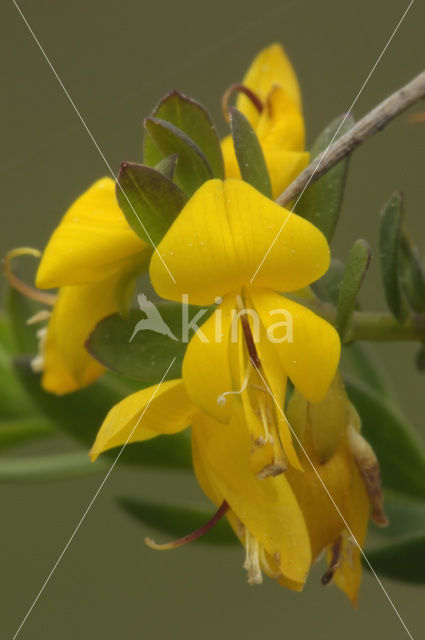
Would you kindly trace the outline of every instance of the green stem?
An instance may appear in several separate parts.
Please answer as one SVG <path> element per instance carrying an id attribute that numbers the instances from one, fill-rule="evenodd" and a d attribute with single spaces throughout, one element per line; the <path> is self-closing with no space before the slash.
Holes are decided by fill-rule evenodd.
<path id="1" fill-rule="evenodd" d="M 54 427 L 52 423 L 41 416 L 33 416 L 29 417 L 0 419 L 0 449 L 28 440 L 49 435 L 54 432 Z"/>
<path id="2" fill-rule="evenodd" d="M 345 342 L 348 343 L 355 341 L 416 341 L 425 342 L 425 314 L 411 314 L 404 324 L 400 324 L 391 313 L 370 312 L 356 311 L 352 317 L 350 327 Z M 300 303 L 308 307 L 320 316 L 335 326 L 336 316 L 336 308 L 331 304 L 322 302 L 318 300 L 313 300 L 299 299 Z"/>

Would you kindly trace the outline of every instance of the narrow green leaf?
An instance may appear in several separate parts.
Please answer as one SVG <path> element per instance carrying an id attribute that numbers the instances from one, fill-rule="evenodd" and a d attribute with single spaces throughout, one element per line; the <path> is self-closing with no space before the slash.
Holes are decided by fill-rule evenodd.
<path id="1" fill-rule="evenodd" d="M 311 284 L 311 287 L 315 294 L 324 302 L 330 303 L 336 306 L 338 299 L 341 284 L 345 270 L 345 266 L 339 259 L 332 259 L 328 271 L 317 281 Z"/>
<path id="2" fill-rule="evenodd" d="M 187 201 L 186 197 L 179 187 L 161 173 L 145 165 L 123 162 L 120 170 L 116 192 L 118 202 L 128 222 L 133 229 L 148 245 L 157 245 Z"/>
<path id="3" fill-rule="evenodd" d="M 416 365 L 419 371 L 424 372 L 425 370 L 425 344 L 422 344 L 416 354 Z"/>
<path id="4" fill-rule="evenodd" d="M 396 192 L 392 196 L 381 212 L 380 239 L 380 252 L 382 279 L 387 304 L 390 310 L 399 322 L 402 323 L 406 320 L 408 313 L 407 305 L 402 292 L 400 281 L 400 256 L 401 234 L 403 215 L 403 206 L 401 194 Z"/>
<path id="5" fill-rule="evenodd" d="M 213 515 L 214 511 L 201 510 L 167 504 L 161 504 L 130 498 L 122 498 L 118 499 L 120 505 L 128 514 L 141 523 L 155 528 L 167 536 L 166 542 L 172 541 L 196 530 L 206 523 Z M 199 539 L 199 543 L 218 545 L 231 545 L 237 542 L 237 538 L 231 529 L 226 519 L 222 519 L 212 529 Z"/>
<path id="6" fill-rule="evenodd" d="M 245 115 L 234 107 L 229 107 L 230 124 L 236 155 L 241 173 L 242 179 L 250 184 L 267 197 L 272 198 L 272 191 L 270 178 L 262 150 L 256 134 Z"/>
<path id="7" fill-rule="evenodd" d="M 211 169 L 213 177 L 224 179 L 224 166 L 219 138 L 208 113 L 203 106 L 196 101 L 174 90 L 165 96 L 159 103 L 152 114 L 153 117 L 161 119 L 172 124 L 186 134 L 197 146 L 206 158 Z M 152 167 L 160 161 L 161 153 L 151 138 L 147 135 L 144 142 L 144 161 Z"/>
<path id="8" fill-rule="evenodd" d="M 393 393 L 389 387 L 381 364 L 374 355 L 369 345 L 357 342 L 353 342 L 343 347 L 341 366 L 343 371 L 359 379 L 377 393 L 388 399 L 392 399 Z"/>
<path id="9" fill-rule="evenodd" d="M 362 423 L 362 431 L 376 453 L 380 463 L 384 487 L 417 498 L 425 498 L 425 453 L 421 443 L 406 420 L 394 406 L 391 402 L 362 382 L 353 377 L 345 375 L 344 378 L 349 396 L 360 416 Z"/>
<path id="10" fill-rule="evenodd" d="M 96 327 L 89 337 L 86 345 L 90 353 L 109 369 L 127 377 L 148 382 L 159 381 L 173 358 L 177 358 L 168 375 L 169 380 L 181 376 L 181 364 L 187 344 L 181 341 L 182 305 L 177 303 L 163 302 L 155 305 L 144 298 L 143 304 L 150 306 L 155 311 L 136 309 L 132 309 L 125 318 L 119 314 L 114 314 L 102 320 Z"/>
<path id="11" fill-rule="evenodd" d="M 23 358 L 16 361 L 16 365 L 19 376 L 31 398 L 41 413 L 50 419 L 57 427 L 70 435 L 88 449 L 93 443 L 104 418 L 113 405 L 140 387 L 130 383 L 115 379 L 113 375 L 107 374 L 87 388 L 64 396 L 56 396 L 43 390 L 40 383 L 40 375 L 33 372 L 28 359 Z M 176 435 L 163 436 L 139 443 L 133 443 L 126 448 L 118 464 L 125 463 L 139 466 L 184 469 L 191 468 L 190 439 L 187 431 Z M 103 455 L 112 459 L 117 455 L 117 449 Z"/>
<path id="12" fill-rule="evenodd" d="M 9 458 L 0 460 L 0 483 L 45 482 L 63 480 L 95 474 L 106 471 L 108 467 L 107 461 L 99 460 L 93 463 L 90 459 L 86 452 L 71 452 L 73 453 L 58 454 L 45 456 L 17 458 L 13 459 Z"/>
<path id="13" fill-rule="evenodd" d="M 47 419 L 41 416 L 33 415 L 34 416 L 0 420 L 0 450 L 23 442 L 50 435 L 54 432 L 53 424 Z"/>
<path id="14" fill-rule="evenodd" d="M 10 352 L 6 350 L 4 346 L 0 344 L 0 418 L 10 418 L 33 414 L 33 407 L 14 371 L 12 356 Z"/>
<path id="15" fill-rule="evenodd" d="M 417 248 L 412 242 L 405 228 L 403 226 L 401 230 L 400 247 L 400 273 L 401 285 L 411 309 L 418 313 L 425 313 L 425 277 L 419 253 Z"/>
<path id="16" fill-rule="evenodd" d="M 376 537 L 384 540 L 378 544 L 387 544 L 389 539 L 399 538 L 406 535 L 410 535 L 425 532 L 425 502 L 420 500 L 415 500 L 390 492 L 385 492 L 384 509 L 390 523 L 385 527 L 379 527 L 372 523 L 371 528 Z"/>
<path id="17" fill-rule="evenodd" d="M 178 154 L 173 154 L 162 159 L 155 165 L 154 169 L 159 172 L 163 174 L 168 180 L 173 180 L 174 178 L 176 168 L 178 160 Z"/>
<path id="18" fill-rule="evenodd" d="M 366 273 L 371 259 L 371 251 L 367 242 L 360 239 L 355 242 L 350 252 L 347 264 L 341 284 L 337 304 L 336 323 L 336 327 L 340 335 L 342 343 L 344 342 L 349 332 L 351 319 L 356 306 L 357 296 Z"/>
<path id="19" fill-rule="evenodd" d="M 308 186 L 297 203 L 296 212 L 311 222 L 321 230 L 329 241 L 332 239 L 340 213 L 349 161 L 348 156 L 314 183 Z M 311 158 L 314 158 L 327 149 L 330 143 L 346 133 L 354 125 L 354 119 L 350 116 L 340 116 L 329 124 L 316 140 L 311 150 Z"/>
<path id="20" fill-rule="evenodd" d="M 392 544 L 372 550 L 368 551 L 368 559 L 376 572 L 389 578 L 416 584 L 425 584 L 425 532 L 421 532 L 404 538 Z"/>
<path id="21" fill-rule="evenodd" d="M 165 157 L 174 154 L 178 154 L 178 160 L 176 168 L 175 177 L 176 184 L 179 185 L 186 195 L 190 197 L 205 181 L 213 177 L 212 169 L 206 157 L 198 145 L 184 132 L 171 123 L 161 119 L 155 118 L 146 118 L 144 123 L 147 131 L 150 136 L 154 141 Z"/>
<path id="22" fill-rule="evenodd" d="M 15 351 L 20 354 L 36 354 L 38 351 L 38 342 L 36 326 L 27 324 L 27 320 L 36 314 L 42 308 L 41 305 L 32 300 L 28 299 L 12 287 L 8 287 L 6 291 L 5 302 L 5 307 L 10 326 Z"/>

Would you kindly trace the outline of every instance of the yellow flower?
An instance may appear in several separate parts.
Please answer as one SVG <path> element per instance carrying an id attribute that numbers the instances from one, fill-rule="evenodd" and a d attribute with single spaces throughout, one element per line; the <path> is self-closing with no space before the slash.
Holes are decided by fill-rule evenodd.
<path id="1" fill-rule="evenodd" d="M 296 434 L 303 472 L 289 467 L 286 475 L 304 516 L 309 532 L 313 562 L 326 548 L 329 568 L 322 578 L 323 585 L 334 581 L 356 605 L 362 570 L 361 555 L 366 536 L 370 507 L 372 505 L 372 517 L 376 524 L 384 526 L 388 523 L 383 511 L 379 464 L 372 449 L 360 433 L 360 421 L 354 408 L 348 400 L 342 381 L 337 374 L 323 402 L 315 405 L 310 404 L 295 390 L 287 408 L 288 421 Z"/>
<path id="2" fill-rule="evenodd" d="M 254 442 L 253 465 L 257 472 L 276 471 L 290 464 L 300 467 L 287 424 L 264 393 L 257 369 L 261 367 L 265 380 L 283 407 L 287 376 L 309 401 L 318 402 L 323 398 L 335 374 L 340 354 L 339 338 L 333 327 L 308 309 L 275 291 L 294 292 L 320 277 L 329 266 L 329 248 L 323 235 L 311 223 L 280 207 L 241 180 L 209 180 L 191 198 L 160 243 L 158 249 L 174 277 L 174 283 L 157 255 L 152 256 L 150 267 L 151 282 L 158 294 L 167 299 L 180 301 L 185 293 L 192 304 L 207 305 L 222 299 L 221 304 L 190 341 L 183 361 L 183 377 L 190 399 L 202 412 L 221 422 L 228 423 L 237 404 L 243 407 L 246 422 Z M 270 245 L 271 249 L 253 281 L 252 277 Z M 281 234 L 277 235 L 284 221 L 285 226 Z M 243 330 L 234 331 L 239 323 Z"/>
<path id="3" fill-rule="evenodd" d="M 246 565 L 250 582 L 260 582 L 262 571 L 293 589 L 302 589 L 312 560 L 310 538 L 306 520 L 289 481 L 287 472 L 291 466 L 302 474 L 303 467 L 284 413 L 287 376 L 310 402 L 322 401 L 335 374 L 340 352 L 339 338 L 332 327 L 309 310 L 274 291 L 293 291 L 302 288 L 325 272 L 329 262 L 329 249 L 324 237 L 313 225 L 280 207 L 240 180 L 212 180 L 203 185 L 184 208 L 158 246 L 174 277 L 174 284 L 157 255 L 152 256 L 150 271 L 152 283 L 158 293 L 168 299 L 181 301 L 183 294 L 189 294 L 189 301 L 203 306 L 220 299 L 218 307 L 189 343 L 183 363 L 183 380 L 166 381 L 158 389 L 152 388 L 135 393 L 112 409 L 102 426 L 91 452 L 94 458 L 111 447 L 165 433 L 173 433 L 192 425 L 193 458 L 196 475 L 204 491 L 216 505 L 230 505 L 227 517 L 246 548 Z M 250 278 L 286 218 L 286 224 L 253 284 Z M 285 326 L 274 327 L 276 310 L 286 314 Z M 289 318 L 293 324 L 291 336 L 278 334 L 280 329 L 288 330 Z M 257 313 L 257 321 L 246 314 L 248 310 Z"/>
<path id="4" fill-rule="evenodd" d="M 263 151 L 270 176 L 274 199 L 278 196 L 308 164 L 309 154 L 304 151 L 305 139 L 305 129 L 302 115 L 300 90 L 294 70 L 281 45 L 273 44 L 258 54 L 242 81 L 242 85 L 255 93 L 263 107 L 261 114 L 249 98 L 242 94 L 238 98 L 236 106 L 248 119 L 255 130 Z M 221 143 L 225 166 L 225 175 L 229 178 L 239 178 L 240 174 L 231 136 L 227 136 Z"/>
<path id="5" fill-rule="evenodd" d="M 58 298 L 53 310 L 42 346 L 43 387 L 48 391 L 59 394 L 70 392 L 89 384 L 104 372 L 104 367 L 91 356 L 84 347 L 87 337 L 101 319 L 123 307 L 134 277 L 146 266 L 152 250 L 137 237 L 128 224 L 116 201 L 115 194 L 115 182 L 109 178 L 103 178 L 92 185 L 70 208 L 53 234 L 45 250 L 37 273 L 36 284 L 39 289 L 60 288 Z"/>
<path id="6" fill-rule="evenodd" d="M 329 567 L 322 579 L 323 585 L 334 581 L 356 605 L 361 576 L 361 549 L 364 543 L 369 515 L 369 499 L 372 503 L 374 519 L 379 524 L 387 523 L 382 508 L 379 469 L 372 450 L 359 433 L 357 416 L 346 395 L 341 382 L 337 376 L 321 404 L 311 405 L 295 390 L 288 408 L 290 423 L 295 432 L 300 453 L 301 469 L 288 468 L 285 473 L 274 476 L 260 477 L 253 472 L 250 460 L 252 443 L 242 413 L 237 407 L 228 425 L 224 425 L 202 413 L 191 403 L 182 380 L 172 380 L 133 394 L 116 405 L 106 417 L 90 453 L 94 459 L 104 451 L 124 444 L 178 432 L 192 424 L 192 447 L 194 468 L 199 484 L 211 500 L 227 518 L 246 550 L 245 566 L 250 584 L 261 583 L 263 571 L 282 585 L 294 590 L 301 590 L 313 561 L 326 549 Z M 316 450 L 325 439 L 333 441 L 332 454 L 328 448 L 325 460 Z M 148 541 L 155 548 L 175 548 L 176 543 L 161 545 Z M 315 438 L 316 432 L 325 432 L 325 437 Z"/>
<path id="7" fill-rule="evenodd" d="M 101 428 L 91 451 L 93 459 L 105 450 L 122 445 L 127 442 L 142 441 L 163 434 L 177 433 L 192 424 L 192 443 L 195 472 L 202 488 L 218 507 L 224 500 L 230 507 L 227 517 L 238 535 L 247 546 L 247 558 L 246 565 L 251 583 L 261 581 L 261 567 L 273 577 L 284 576 L 290 581 L 302 586 L 306 578 L 311 562 L 310 544 L 306 524 L 295 497 L 284 475 L 260 479 L 253 473 L 250 463 L 251 442 L 242 416 L 236 413 L 229 424 L 225 426 L 203 414 L 191 403 L 182 380 L 171 380 L 135 393 L 123 400 L 110 411 Z"/>

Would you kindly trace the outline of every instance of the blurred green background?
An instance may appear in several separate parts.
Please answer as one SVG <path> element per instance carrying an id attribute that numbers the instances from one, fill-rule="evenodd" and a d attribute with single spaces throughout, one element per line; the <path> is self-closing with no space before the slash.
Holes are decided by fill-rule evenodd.
<path id="1" fill-rule="evenodd" d="M 176 88 L 201 100 L 210 110 L 224 134 L 219 98 L 227 86 L 239 80 L 257 50 L 273 41 L 282 41 L 295 66 L 302 86 L 309 144 L 330 120 L 347 110 L 408 4 L 407 0 L 302 0 L 224 1 L 182 0 L 177 3 L 98 0 L 83 1 L 21 0 L 20 6 L 114 170 L 121 160 L 141 161 L 142 119 L 166 91 Z M 197 505 L 206 503 L 189 474 L 119 471 L 114 471 L 19 636 L 23 639 L 128 638 L 254 638 L 272 636 L 311 638 L 401 638 L 406 635 L 375 579 L 365 573 L 357 612 L 336 589 L 320 586 L 320 568 L 313 571 L 303 595 L 291 593 L 266 580 L 262 587 L 248 587 L 242 566 L 244 552 L 238 547 L 225 550 L 194 545 L 173 552 L 157 553 L 144 546 L 145 531 L 120 512 L 113 498 L 125 495 Z M 2 5 L 1 69 L 3 78 L 1 177 L 2 208 L 1 253 L 17 245 L 44 246 L 48 236 L 71 201 L 96 179 L 108 171 L 10 0 Z M 0 637 L 11 638 L 101 481 L 99 477 L 46 485 L 0 486 L 1 519 Z M 351 163 L 341 224 L 333 245 L 334 255 L 344 260 L 354 239 L 365 236 L 376 254 L 361 296 L 366 309 L 383 309 L 377 254 L 378 212 L 393 190 L 402 189 L 406 196 L 407 224 L 419 244 L 423 239 L 425 187 L 423 180 L 425 125 L 407 125 L 405 115 L 355 153 Z M 358 117 L 421 70 L 423 63 L 425 6 L 416 0 L 354 109 Z M 414 345 L 382 345 L 377 349 L 402 408 L 418 431 L 423 433 L 423 375 L 414 370 Z M 423 589 L 384 580 L 385 585 L 415 638 L 423 631 Z M 60 438 L 54 443 L 33 445 L 19 451 L 23 455 L 66 449 L 69 444 Z"/>

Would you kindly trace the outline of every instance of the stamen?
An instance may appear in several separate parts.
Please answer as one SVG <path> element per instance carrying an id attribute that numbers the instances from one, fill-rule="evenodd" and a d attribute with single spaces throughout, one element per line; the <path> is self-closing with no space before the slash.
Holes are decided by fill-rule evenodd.
<path id="1" fill-rule="evenodd" d="M 243 384 L 240 390 L 232 391 L 228 391 L 221 394 L 217 397 L 217 403 L 221 406 L 223 406 L 226 402 L 226 398 L 225 396 L 234 394 L 237 395 L 242 393 L 246 388 L 248 384 L 251 367 L 249 366 L 248 365 L 247 369 L 243 383 Z"/>
<path id="2" fill-rule="evenodd" d="M 264 105 L 260 99 L 255 92 L 248 87 L 244 85 L 240 84 L 234 84 L 227 89 L 222 98 L 222 110 L 225 121 L 229 124 L 229 100 L 231 96 L 235 93 L 243 93 L 252 103 L 260 113 L 264 110 Z"/>
<path id="3" fill-rule="evenodd" d="M 260 563 L 260 547 L 258 541 L 253 537 L 247 529 L 246 532 L 246 554 L 245 561 L 243 565 L 244 569 L 246 569 L 248 573 L 248 582 L 250 585 L 261 584 L 263 581 L 262 573 Z"/>
<path id="4" fill-rule="evenodd" d="M 198 529 L 191 533 L 170 543 L 158 544 L 152 539 L 148 537 L 145 538 L 145 543 L 154 550 L 168 550 L 175 549 L 198 539 L 204 535 L 216 525 L 226 513 L 229 509 L 229 504 L 224 500 L 221 505 L 212 518 Z"/>
<path id="5" fill-rule="evenodd" d="M 340 560 L 342 540 L 340 536 L 332 546 L 332 550 L 331 557 L 328 570 L 323 575 L 321 579 L 322 585 L 327 586 L 332 580 L 336 571 L 340 566 Z"/>
<path id="6" fill-rule="evenodd" d="M 12 249 L 6 255 L 3 262 L 3 272 L 10 285 L 25 296 L 29 298 L 50 306 L 54 305 L 57 299 L 57 296 L 40 290 L 31 286 L 24 282 L 14 274 L 11 268 L 11 263 L 14 258 L 23 255 L 31 255 L 38 258 L 41 257 L 41 252 L 35 249 L 26 247 Z"/>
<path id="7" fill-rule="evenodd" d="M 42 309 L 29 318 L 27 319 L 26 324 L 29 325 L 36 324 L 43 321 L 47 320 L 50 318 L 51 312 L 45 309 Z"/>

